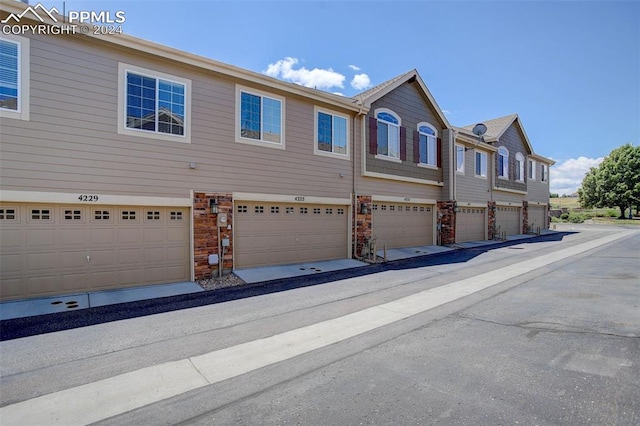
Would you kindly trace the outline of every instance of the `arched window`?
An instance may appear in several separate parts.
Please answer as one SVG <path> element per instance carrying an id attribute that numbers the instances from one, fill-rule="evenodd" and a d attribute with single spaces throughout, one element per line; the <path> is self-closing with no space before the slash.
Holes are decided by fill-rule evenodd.
<path id="1" fill-rule="evenodd" d="M 518 152 L 515 157 L 516 176 L 516 180 L 519 181 L 524 181 L 525 173 L 525 161 L 524 156 L 520 153 Z"/>
<path id="2" fill-rule="evenodd" d="M 390 110 L 384 109 L 376 110 L 377 128 L 377 141 L 378 147 L 377 154 L 380 155 L 398 159 L 400 158 L 400 127 L 401 123 L 400 119 L 395 113 Z"/>
<path id="3" fill-rule="evenodd" d="M 436 167 L 437 163 L 437 130 L 430 123 L 422 122 L 417 125 L 419 138 L 418 144 L 419 158 L 419 164 L 425 164 Z"/>
<path id="4" fill-rule="evenodd" d="M 498 176 L 504 178 L 508 179 L 509 173 L 509 151 L 504 147 L 500 147 L 498 150 Z"/>

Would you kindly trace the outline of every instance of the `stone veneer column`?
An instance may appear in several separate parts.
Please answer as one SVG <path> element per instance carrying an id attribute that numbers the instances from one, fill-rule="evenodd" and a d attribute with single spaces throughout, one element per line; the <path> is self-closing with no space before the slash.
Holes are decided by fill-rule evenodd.
<path id="1" fill-rule="evenodd" d="M 358 195 L 356 201 L 355 200 L 354 212 L 356 227 L 355 243 L 353 249 L 355 258 L 362 257 L 363 253 L 362 252 L 365 242 L 371 238 L 372 232 L 372 196 L 366 196 Z M 366 207 L 366 214 L 362 213 L 363 206 Z"/>
<path id="2" fill-rule="evenodd" d="M 194 235 L 194 259 L 195 279 L 198 280 L 206 279 L 218 276 L 218 265 L 209 265 L 208 260 L 208 256 L 212 254 L 222 255 L 219 251 L 218 230 L 217 222 L 219 214 L 227 213 L 227 224 L 232 224 L 233 208 L 233 200 L 231 194 L 210 193 L 196 192 L 194 196 L 193 221 Z M 233 269 L 233 231 L 224 226 L 220 228 L 220 239 L 228 238 L 230 242 L 229 247 L 225 248 L 225 253 L 223 257 L 223 271 Z M 211 214 L 210 211 L 210 199 L 216 199 L 218 206 L 218 214 Z"/>
<path id="3" fill-rule="evenodd" d="M 523 201 L 523 213 L 522 232 L 523 234 L 527 234 L 529 230 L 528 227 L 528 201 Z"/>
<path id="4" fill-rule="evenodd" d="M 493 240 L 495 237 L 496 212 L 496 201 L 489 201 L 487 205 L 488 219 L 488 240 Z"/>
<path id="5" fill-rule="evenodd" d="M 448 201 L 437 201 L 439 226 L 440 232 L 440 245 L 451 245 L 455 243 L 455 223 L 456 219 L 455 212 L 455 201 L 452 200 Z"/>

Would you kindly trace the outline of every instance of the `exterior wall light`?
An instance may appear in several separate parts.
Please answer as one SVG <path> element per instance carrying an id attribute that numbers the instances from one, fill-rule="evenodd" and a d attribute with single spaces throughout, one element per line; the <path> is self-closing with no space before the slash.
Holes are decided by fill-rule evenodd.
<path id="1" fill-rule="evenodd" d="M 360 213 L 364 215 L 366 215 L 368 213 L 368 209 L 366 204 L 364 203 L 363 202 L 360 206 Z"/>
<path id="2" fill-rule="evenodd" d="M 217 214 L 218 212 L 218 204 L 216 199 L 210 199 L 209 201 L 210 213 L 213 214 Z"/>

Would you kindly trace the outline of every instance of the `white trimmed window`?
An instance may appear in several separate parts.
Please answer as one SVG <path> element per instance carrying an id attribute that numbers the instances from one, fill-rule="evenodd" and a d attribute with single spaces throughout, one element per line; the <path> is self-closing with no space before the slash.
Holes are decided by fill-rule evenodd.
<path id="1" fill-rule="evenodd" d="M 534 181 L 536 178 L 536 162 L 533 160 L 528 160 L 528 179 L 532 181 Z"/>
<path id="2" fill-rule="evenodd" d="M 241 142 L 256 144 L 278 148 L 284 148 L 284 137 L 283 133 L 284 123 L 284 98 L 252 89 L 237 86 L 237 134 L 236 141 Z"/>
<path id="3" fill-rule="evenodd" d="M 348 124 L 349 121 L 347 116 L 328 111 L 315 108 L 315 154 L 337 156 L 341 158 L 348 158 L 349 153 L 348 148 L 348 137 L 349 133 Z"/>
<path id="4" fill-rule="evenodd" d="M 417 125 L 419 138 L 418 144 L 419 156 L 419 164 L 429 165 L 430 166 L 437 167 L 437 130 L 430 123 L 422 122 Z"/>
<path id="5" fill-rule="evenodd" d="M 501 178 L 508 179 L 509 173 L 509 151 L 504 147 L 500 147 L 497 154 L 498 156 L 498 176 Z"/>
<path id="6" fill-rule="evenodd" d="M 464 173 L 465 171 L 465 150 L 464 146 L 456 144 L 455 146 L 456 154 L 456 172 L 460 173 Z"/>
<path id="7" fill-rule="evenodd" d="M 377 128 L 377 155 L 394 159 L 400 159 L 400 132 L 401 120 L 394 112 L 384 109 L 376 110 Z"/>
<path id="8" fill-rule="evenodd" d="M 522 182 L 524 181 L 525 173 L 525 166 L 524 157 L 521 153 L 517 153 L 515 157 L 515 164 L 516 180 Z"/>
<path id="9" fill-rule="evenodd" d="M 487 178 L 487 164 L 488 156 L 486 152 L 475 151 L 475 177 L 482 177 Z"/>
<path id="10" fill-rule="evenodd" d="M 548 167 L 546 164 L 542 164 L 541 167 L 541 180 L 542 182 L 546 182 L 548 179 Z"/>
<path id="11" fill-rule="evenodd" d="M 21 37 L 10 35 L 3 35 L 0 39 L 0 117 L 25 120 L 29 120 L 29 48 L 30 42 L 28 38 Z"/>
<path id="12" fill-rule="evenodd" d="M 184 142 L 190 142 L 190 80 L 134 66 L 120 63 L 121 94 L 119 93 L 121 110 L 119 116 L 119 133 L 129 135 Z"/>

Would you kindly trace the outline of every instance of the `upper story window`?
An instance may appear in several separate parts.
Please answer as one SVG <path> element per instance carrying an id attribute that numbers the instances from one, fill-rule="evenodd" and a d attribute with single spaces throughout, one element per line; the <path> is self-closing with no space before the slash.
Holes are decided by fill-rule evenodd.
<path id="1" fill-rule="evenodd" d="M 418 123 L 418 142 L 419 164 L 424 164 L 432 166 L 437 166 L 437 130 L 431 125 L 427 123 Z"/>
<path id="2" fill-rule="evenodd" d="M 277 96 L 268 94 L 252 89 L 237 87 L 238 128 L 237 141 L 251 143 L 280 148 L 284 148 L 283 126 L 283 113 L 284 99 Z"/>
<path id="3" fill-rule="evenodd" d="M 532 181 L 536 179 L 536 162 L 533 160 L 528 160 L 528 179 Z"/>
<path id="4" fill-rule="evenodd" d="M 348 118 L 342 115 L 327 111 L 316 109 L 316 128 L 315 153 L 323 155 L 334 155 L 344 158 L 348 157 Z"/>
<path id="5" fill-rule="evenodd" d="M 400 127 L 401 123 L 400 119 L 396 114 L 389 110 L 381 110 L 376 113 L 377 123 L 377 143 L 378 145 L 377 154 L 383 156 L 395 159 L 400 159 Z"/>
<path id="6" fill-rule="evenodd" d="M 11 35 L 0 37 L 0 117 L 29 120 L 29 39 Z"/>
<path id="7" fill-rule="evenodd" d="M 190 81 L 174 76 L 125 64 L 120 64 L 120 78 L 122 79 L 123 95 L 121 99 L 122 114 L 118 114 L 122 120 L 119 124 L 119 133 L 152 138 L 185 142 L 189 142 L 190 108 Z"/>
<path id="8" fill-rule="evenodd" d="M 498 150 L 498 176 L 504 178 L 508 179 L 509 173 L 509 151 L 504 147 L 500 147 Z"/>
<path id="9" fill-rule="evenodd" d="M 487 177 L 487 162 L 488 158 L 487 153 L 478 151 L 476 151 L 475 156 L 475 176 L 480 177 Z"/>
<path id="10" fill-rule="evenodd" d="M 524 157 L 521 153 L 517 153 L 515 157 L 515 164 L 516 180 L 519 181 L 524 181 L 525 171 L 525 166 Z"/>
<path id="11" fill-rule="evenodd" d="M 464 173 L 465 169 L 465 150 L 464 146 L 455 144 L 456 156 L 456 172 L 463 173 Z"/>
<path id="12" fill-rule="evenodd" d="M 548 179 L 548 167 L 546 164 L 542 164 L 541 167 L 541 180 L 542 182 L 546 182 Z"/>

